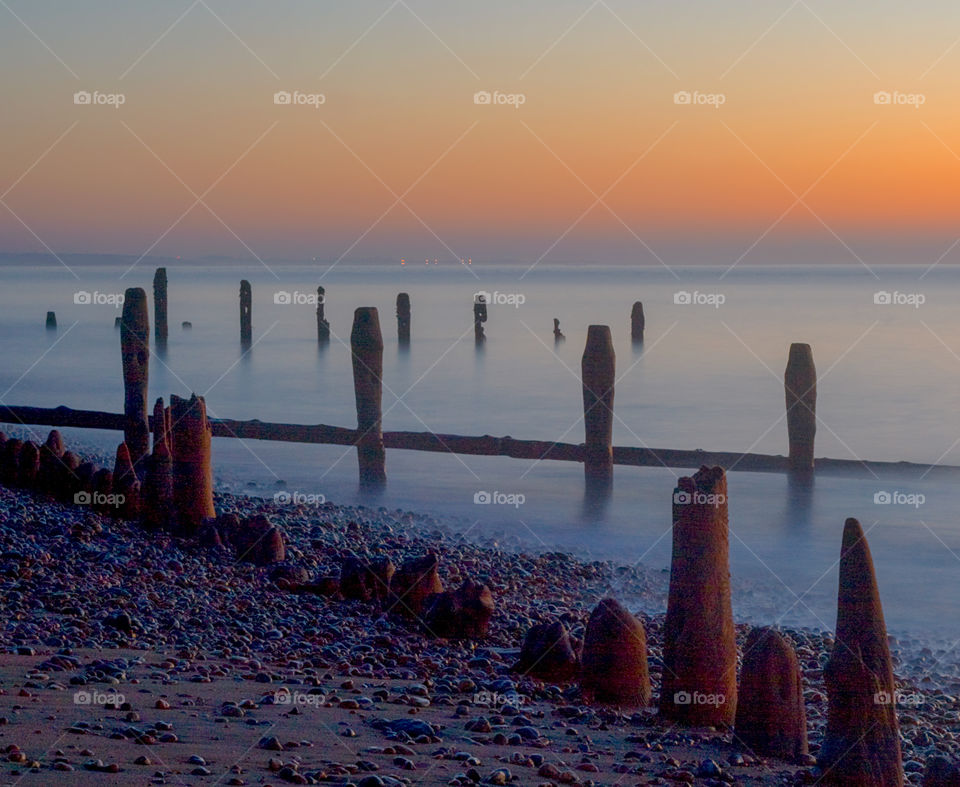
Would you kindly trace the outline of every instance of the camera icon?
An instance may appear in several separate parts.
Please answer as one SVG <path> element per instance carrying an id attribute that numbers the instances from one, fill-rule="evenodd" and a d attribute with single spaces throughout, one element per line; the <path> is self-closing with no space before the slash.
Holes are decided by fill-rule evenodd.
<path id="1" fill-rule="evenodd" d="M 492 496 L 490 492 L 486 491 L 479 491 L 474 494 L 473 501 L 474 499 L 474 504 L 483 504 L 481 505 L 491 504 L 492 500 Z"/>
<path id="2" fill-rule="evenodd" d="M 475 304 L 490 304 L 492 300 L 491 292 L 486 291 L 479 291 L 474 294 L 473 298 Z"/>
<path id="3" fill-rule="evenodd" d="M 275 703 L 282 705 L 287 705 L 292 703 L 292 697 L 291 693 L 287 690 L 283 690 L 278 692 L 275 696 Z"/>
<path id="4" fill-rule="evenodd" d="M 679 91 L 674 94 L 673 99 L 674 103 L 678 105 L 688 105 L 692 103 L 692 96 L 690 92 L 686 91 Z"/>
<path id="5" fill-rule="evenodd" d="M 92 497 L 91 493 L 84 491 L 80 491 L 74 494 L 74 505 L 90 505 L 92 502 Z"/>
<path id="6" fill-rule="evenodd" d="M 883 505 L 888 505 L 892 503 L 892 496 L 890 492 L 884 491 L 879 491 L 874 494 L 873 498 L 874 504 Z"/>
<path id="7" fill-rule="evenodd" d="M 292 294 L 287 291 L 279 291 L 274 293 L 273 300 L 275 305 L 290 305 L 292 302 Z"/>
<path id="8" fill-rule="evenodd" d="M 274 94 L 274 103 L 277 105 L 290 105 L 292 102 L 292 94 L 286 91 L 279 91 Z"/>
<path id="9" fill-rule="evenodd" d="M 73 698 L 74 704 L 83 705 L 88 705 L 92 703 L 92 696 L 90 692 L 84 691 L 78 691 L 74 693 Z"/>
<path id="10" fill-rule="evenodd" d="M 88 105 L 92 103 L 92 96 L 90 92 L 86 91 L 79 91 L 74 93 L 73 98 L 74 105 Z"/>
<path id="11" fill-rule="evenodd" d="M 490 92 L 486 91 L 479 91 L 474 94 L 473 99 L 474 103 L 478 105 L 488 105 L 492 103 L 492 96 Z"/>
<path id="12" fill-rule="evenodd" d="M 681 691 L 674 694 L 673 699 L 675 705 L 687 705 L 691 704 L 692 700 L 691 694 L 685 691 Z"/>
<path id="13" fill-rule="evenodd" d="M 274 494 L 274 503 L 281 505 L 288 505 L 292 500 L 292 496 L 289 492 L 285 491 L 281 491 Z"/>
<path id="14" fill-rule="evenodd" d="M 885 691 L 881 691 L 874 694 L 874 703 L 878 705 L 887 705 L 891 704 L 892 700 L 891 694 Z"/>
<path id="15" fill-rule="evenodd" d="M 887 291 L 879 291 L 874 294 L 873 299 L 875 305 L 890 305 L 892 302 L 892 294 Z"/>
<path id="16" fill-rule="evenodd" d="M 73 298 L 74 304 L 81 305 L 88 305 L 92 303 L 92 294 L 87 291 L 79 291 L 74 293 Z"/>
<path id="17" fill-rule="evenodd" d="M 673 496 L 673 503 L 676 505 L 689 505 L 692 501 L 692 497 L 690 492 L 681 490 L 675 492 Z"/>
<path id="18" fill-rule="evenodd" d="M 675 305 L 690 305 L 692 302 L 692 296 L 690 292 L 686 291 L 680 291 L 675 293 L 674 292 L 673 301 Z"/>
<path id="19" fill-rule="evenodd" d="M 880 105 L 887 105 L 891 104 L 892 100 L 891 92 L 883 91 L 879 91 L 874 94 L 873 98 L 875 104 Z"/>

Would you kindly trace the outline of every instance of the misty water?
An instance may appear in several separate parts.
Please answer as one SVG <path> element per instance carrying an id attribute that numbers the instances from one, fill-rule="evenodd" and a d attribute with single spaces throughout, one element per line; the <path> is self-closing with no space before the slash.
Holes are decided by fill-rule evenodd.
<path id="1" fill-rule="evenodd" d="M 817 456 L 960 464 L 960 341 L 956 317 L 960 296 L 960 272 L 955 269 L 833 267 L 740 267 L 724 275 L 723 269 L 538 266 L 524 276 L 525 267 L 421 263 L 335 267 L 306 264 L 169 264 L 170 336 L 166 351 L 151 362 L 150 396 L 203 394 L 213 417 L 356 426 L 348 336 L 355 306 L 378 306 L 384 333 L 384 429 L 499 436 L 578 443 L 583 439 L 580 359 L 589 323 L 610 324 L 617 352 L 615 445 L 786 453 L 783 371 L 791 341 L 811 342 L 819 374 Z M 780 474 L 729 473 L 734 612 L 742 619 L 833 628 L 841 529 L 846 516 L 857 516 L 868 531 L 890 631 L 952 640 L 960 635 L 960 529 L 955 474 L 937 471 L 926 476 L 818 476 L 812 488 L 797 487 Z M 671 497 L 680 469 L 616 467 L 613 496 L 602 515 L 584 512 L 582 466 L 572 463 L 387 451 L 388 488 L 377 502 L 358 498 L 355 452 L 345 447 L 215 439 L 215 477 L 223 490 L 271 496 L 278 490 L 324 495 L 330 501 L 411 509 L 452 519 L 468 538 L 498 537 L 505 545 L 568 550 L 582 557 L 642 564 L 665 582 L 669 566 Z M 132 285 L 151 290 L 154 265 L 145 260 L 123 277 L 127 265 L 45 266 L 7 264 L 0 269 L 0 399 L 6 404 L 121 410 L 123 399 L 115 295 Z M 239 342 L 238 291 L 241 277 L 253 282 L 254 345 L 245 353 Z M 472 300 L 477 291 L 494 292 L 503 303 L 490 305 L 486 345 L 478 350 L 473 343 Z M 413 341 L 407 352 L 397 346 L 394 302 L 400 290 L 411 295 Z M 312 295 L 323 278 L 332 337 L 329 347 L 318 348 Z M 648 328 L 642 349 L 630 344 L 629 315 L 634 300 L 643 300 Z M 64 430 L 69 439 L 113 451 L 116 433 Z M 474 503 L 481 490 L 523 497 L 522 505 Z M 879 492 L 899 493 L 912 503 L 875 504 Z M 552 318 L 559 317 L 566 341 L 554 345 Z M 58 332 L 43 329 L 47 310 L 57 311 Z M 679 291 L 705 303 L 674 303 Z M 274 303 L 277 292 L 290 293 L 292 304 Z M 889 293 L 892 303 L 876 303 L 878 293 Z"/>

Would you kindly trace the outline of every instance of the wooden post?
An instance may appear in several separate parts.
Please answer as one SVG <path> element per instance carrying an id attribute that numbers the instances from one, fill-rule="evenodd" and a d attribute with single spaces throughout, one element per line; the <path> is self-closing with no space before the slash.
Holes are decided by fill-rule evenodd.
<path id="1" fill-rule="evenodd" d="M 633 343 L 642 343 L 644 339 L 645 320 L 642 302 L 638 301 L 633 304 L 631 315 L 631 335 Z"/>
<path id="2" fill-rule="evenodd" d="M 411 316 L 411 310 L 410 297 L 408 293 L 398 293 L 396 301 L 396 313 L 398 324 L 398 340 L 401 345 L 409 344 L 410 340 Z"/>
<path id="3" fill-rule="evenodd" d="M 585 430 L 585 446 L 584 465 L 587 484 L 597 489 L 608 487 L 612 482 L 613 465 L 612 448 L 612 437 L 615 373 L 615 355 L 609 326 L 590 325 L 581 366 Z"/>
<path id="4" fill-rule="evenodd" d="M 378 310 L 374 307 L 356 308 L 351 336 L 351 345 L 358 427 L 357 445 L 360 483 L 361 487 L 376 487 L 386 483 L 385 465 L 385 452 L 382 435 L 382 374 L 383 342 L 379 321 Z"/>
<path id="5" fill-rule="evenodd" d="M 164 398 L 158 398 L 154 405 L 153 428 L 153 451 L 147 462 L 147 470 L 142 489 L 142 522 L 145 527 L 151 529 L 170 529 L 175 517 L 172 460 L 169 442 L 170 428 L 170 411 L 164 407 Z"/>
<path id="6" fill-rule="evenodd" d="M 46 315 L 46 329 L 56 331 L 58 326 L 57 327 L 57 322 L 56 315 L 54 311 L 48 311 Z"/>
<path id="7" fill-rule="evenodd" d="M 242 280 L 240 286 L 240 318 L 241 340 L 242 344 L 246 346 L 252 344 L 252 292 L 250 283 L 246 280 Z"/>
<path id="8" fill-rule="evenodd" d="M 318 344 L 325 345 L 329 343 L 330 335 L 330 327 L 329 323 L 325 318 L 325 290 L 323 286 L 318 286 L 317 291 L 317 306 L 316 310 L 317 322 L 317 330 Z"/>
<path id="9" fill-rule="evenodd" d="M 803 343 L 793 343 L 790 348 L 789 356 L 784 378 L 789 447 L 789 461 L 791 470 L 801 472 L 811 472 L 814 467 L 814 447 L 816 428 L 817 375 L 810 345 Z"/>
<path id="10" fill-rule="evenodd" d="M 143 460 L 149 450 L 149 432 L 147 406 L 149 355 L 149 321 L 146 292 L 141 288 L 128 288 L 125 292 L 120 334 L 125 395 L 124 412 L 127 422 L 124 431 L 124 441 L 128 447 L 131 459 L 138 475 L 142 475 L 145 470 Z"/>
<path id="11" fill-rule="evenodd" d="M 560 328 L 559 318 L 553 318 L 554 327 L 553 332 L 555 344 L 561 343 L 565 338 L 565 337 Z"/>
<path id="12" fill-rule="evenodd" d="M 179 530 L 186 535 L 196 535 L 204 519 L 215 517 L 213 494 L 211 455 L 211 444 L 212 432 L 206 416 L 205 400 L 193 394 L 189 401 L 172 394 L 170 406 L 172 429 L 173 477 L 174 501 Z"/>
<path id="13" fill-rule="evenodd" d="M 473 310 L 474 314 L 475 344 L 480 345 L 485 341 L 485 333 L 483 325 L 487 320 L 487 309 L 486 296 L 483 292 L 475 294 Z"/>
<path id="14" fill-rule="evenodd" d="M 157 345 L 162 345 L 166 343 L 168 336 L 167 305 L 167 279 L 166 268 L 161 267 L 156 269 L 153 283 L 155 322 L 155 340 Z"/>

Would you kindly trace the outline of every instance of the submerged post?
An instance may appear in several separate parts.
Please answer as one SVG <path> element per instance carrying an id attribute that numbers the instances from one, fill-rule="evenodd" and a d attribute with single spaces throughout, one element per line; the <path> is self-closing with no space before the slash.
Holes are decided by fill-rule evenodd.
<path id="1" fill-rule="evenodd" d="M 638 301 L 633 304 L 631 315 L 631 335 L 633 343 L 642 343 L 644 340 L 645 320 L 642 302 Z"/>
<path id="2" fill-rule="evenodd" d="M 480 292 L 474 296 L 474 304 L 473 308 L 474 316 L 474 321 L 475 343 L 480 346 L 485 340 L 485 333 L 483 325 L 487 320 L 487 306 L 485 293 Z"/>
<path id="3" fill-rule="evenodd" d="M 168 337 L 167 304 L 167 279 L 166 268 L 162 267 L 156 269 L 153 282 L 155 325 L 155 340 L 157 345 L 164 345 Z"/>
<path id="4" fill-rule="evenodd" d="M 316 310 L 318 343 L 324 345 L 328 343 L 330 338 L 330 328 L 329 323 L 325 318 L 325 290 L 323 286 L 318 286 L 317 291 L 317 306 Z"/>
<path id="5" fill-rule="evenodd" d="M 385 452 L 382 435 L 382 375 L 383 343 L 379 320 L 378 311 L 375 307 L 360 307 L 355 310 L 354 320 L 351 336 L 351 345 L 357 416 L 357 446 L 360 483 L 361 487 L 376 487 L 386 483 L 385 464 Z"/>
<path id="6" fill-rule="evenodd" d="M 252 292 L 250 283 L 246 280 L 242 280 L 240 286 L 240 318 L 241 340 L 242 344 L 247 345 L 252 344 Z"/>
<path id="7" fill-rule="evenodd" d="M 124 441 L 128 446 L 130 457 L 138 476 L 144 472 L 143 460 L 149 450 L 149 432 L 147 408 L 147 399 L 149 356 L 149 320 L 146 293 L 142 288 L 128 288 L 125 292 L 121 324 L 121 346 L 125 397 L 124 412 L 127 421 L 124 431 Z"/>
<path id="8" fill-rule="evenodd" d="M 204 519 L 214 517 L 211 448 L 212 431 L 206 416 L 205 399 L 194 395 L 188 400 L 172 394 L 170 401 L 170 415 L 172 426 L 172 465 L 174 504 L 179 530 L 186 535 L 193 535 L 197 533 Z"/>
<path id="9" fill-rule="evenodd" d="M 396 313 L 398 324 L 398 340 L 400 344 L 409 344 L 410 340 L 411 316 L 411 310 L 410 297 L 408 293 L 398 293 L 396 301 Z"/>
<path id="10" fill-rule="evenodd" d="M 615 376 L 615 356 L 610 328 L 604 325 L 591 325 L 588 329 L 588 335 L 582 359 L 581 369 L 585 430 L 585 450 L 584 465 L 587 484 L 596 488 L 608 487 L 612 482 L 613 467 L 612 444 L 613 411 Z"/>
<path id="11" fill-rule="evenodd" d="M 46 330 L 57 330 L 57 322 L 56 315 L 54 311 L 48 311 L 46 315 Z"/>
<path id="12" fill-rule="evenodd" d="M 789 356 L 784 378 L 787 422 L 789 443 L 789 462 L 791 471 L 810 472 L 814 467 L 814 448 L 816 425 L 817 376 L 810 345 L 803 343 L 792 343 L 790 349 Z"/>

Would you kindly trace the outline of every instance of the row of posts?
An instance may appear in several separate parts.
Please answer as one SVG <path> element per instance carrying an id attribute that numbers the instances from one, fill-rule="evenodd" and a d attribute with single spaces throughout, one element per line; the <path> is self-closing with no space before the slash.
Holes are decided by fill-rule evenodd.
<path id="1" fill-rule="evenodd" d="M 583 463 L 588 492 L 605 494 L 611 488 L 613 476 L 613 432 L 616 359 L 610 326 L 590 325 L 581 362 L 584 426 Z M 382 432 L 382 408 L 383 340 L 378 311 L 375 307 L 357 307 L 350 338 L 357 416 L 357 448 L 361 487 L 380 487 L 386 482 L 385 455 Z M 149 357 L 149 321 L 146 294 L 140 287 L 126 290 L 121 328 L 126 425 L 124 438 L 136 467 L 149 452 L 149 433 L 147 411 L 147 392 Z M 810 344 L 791 344 L 784 380 L 790 471 L 800 474 L 813 472 L 816 423 L 816 373 Z M 161 346 L 167 335 L 167 281 L 165 269 L 160 268 L 154 277 L 155 339 Z M 241 282 L 241 338 L 248 344 L 252 338 L 250 282 Z M 410 342 L 410 295 L 401 292 L 397 298 L 398 331 L 401 342 Z M 643 304 L 636 302 L 631 313 L 632 340 L 642 342 L 644 327 Z M 318 340 L 329 341 L 329 325 L 324 316 L 324 289 L 319 287 L 317 311 Z M 476 303 L 475 315 L 485 315 L 485 303 Z M 478 317 L 478 331 L 482 334 L 482 320 Z"/>

